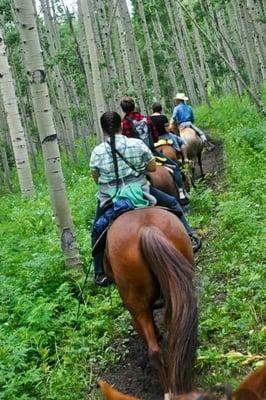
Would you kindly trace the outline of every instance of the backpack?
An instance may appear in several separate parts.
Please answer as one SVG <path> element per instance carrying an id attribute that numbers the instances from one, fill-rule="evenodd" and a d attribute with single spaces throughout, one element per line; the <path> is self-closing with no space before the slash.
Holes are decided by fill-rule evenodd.
<path id="1" fill-rule="evenodd" d="M 132 119 L 128 117 L 126 117 L 126 118 L 130 124 L 132 129 L 132 137 L 135 138 L 141 139 L 150 149 L 153 149 L 154 143 L 153 144 L 153 139 L 151 131 L 151 129 L 147 123 L 147 117 L 143 117 L 143 119 L 138 121 Z"/>

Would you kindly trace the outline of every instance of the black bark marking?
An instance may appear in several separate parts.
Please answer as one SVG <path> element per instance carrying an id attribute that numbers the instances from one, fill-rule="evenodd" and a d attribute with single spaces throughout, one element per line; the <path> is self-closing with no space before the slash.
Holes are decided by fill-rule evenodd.
<path id="1" fill-rule="evenodd" d="M 42 140 L 42 144 L 55 140 L 56 140 L 57 136 L 56 134 L 51 134 L 53 135 L 50 135 L 46 137 Z"/>
<path id="2" fill-rule="evenodd" d="M 63 251 L 66 250 L 72 249 L 73 243 L 75 243 L 74 237 L 72 232 L 70 228 L 64 228 L 62 232 L 61 239 L 61 247 Z"/>
<path id="3" fill-rule="evenodd" d="M 38 69 L 36 70 L 31 73 L 32 79 L 32 83 L 41 84 L 45 82 L 45 71 L 40 69 Z"/>

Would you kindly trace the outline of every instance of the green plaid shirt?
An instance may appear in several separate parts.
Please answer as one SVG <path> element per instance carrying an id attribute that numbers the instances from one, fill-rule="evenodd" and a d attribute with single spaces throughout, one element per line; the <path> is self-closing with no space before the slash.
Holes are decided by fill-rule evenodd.
<path id="1" fill-rule="evenodd" d="M 118 169 L 119 173 L 119 178 L 123 178 L 131 176 L 137 176 L 144 171 L 147 165 L 153 158 L 152 153 L 146 145 L 139 139 L 128 138 L 121 134 L 115 134 L 116 142 L 116 148 L 130 164 L 131 164 L 138 170 L 135 171 L 117 154 Z M 110 183 L 116 179 L 110 144 L 104 142 L 97 146 L 96 146 L 91 155 L 90 162 L 90 166 L 91 170 L 97 170 L 99 173 L 99 183 Z"/>

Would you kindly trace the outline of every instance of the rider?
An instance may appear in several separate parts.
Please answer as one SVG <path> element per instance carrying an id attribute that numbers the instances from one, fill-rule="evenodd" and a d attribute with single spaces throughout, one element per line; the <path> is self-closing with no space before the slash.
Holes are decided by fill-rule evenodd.
<path id="1" fill-rule="evenodd" d="M 158 133 L 160 139 L 172 140 L 173 144 L 173 146 L 176 150 L 177 152 L 181 152 L 185 163 L 186 162 L 188 161 L 186 141 L 179 136 L 172 133 L 169 128 L 169 122 L 167 116 L 162 114 L 162 106 L 159 102 L 155 102 L 152 107 L 153 112 L 150 117 Z"/>
<path id="2" fill-rule="evenodd" d="M 198 250 L 201 244 L 200 240 L 193 235 L 192 229 L 188 223 L 179 204 L 176 199 L 153 187 L 149 187 L 145 174 L 156 170 L 156 164 L 151 151 L 140 139 L 130 139 L 121 134 L 121 117 L 115 112 L 105 112 L 102 116 L 100 121 L 103 131 L 106 136 L 106 141 L 95 147 L 91 155 L 90 166 L 93 179 L 99 186 L 97 211 L 92 232 L 92 245 L 94 246 L 98 238 L 94 228 L 96 222 L 105 211 L 107 200 L 113 200 L 119 189 L 127 187 L 133 184 L 137 184 L 142 191 L 143 197 L 147 199 L 149 204 L 155 204 L 166 207 L 178 215 L 186 230 L 191 239 L 194 251 Z M 94 257 L 95 273 L 95 283 L 101 286 L 107 286 L 109 282 L 104 272 L 103 265 L 103 255 L 104 251 L 102 250 Z"/>
<path id="3" fill-rule="evenodd" d="M 146 140 L 145 142 L 152 151 L 154 155 L 167 159 L 167 163 L 174 167 L 173 172 L 176 184 L 178 188 L 179 193 L 179 197 L 181 201 L 187 201 L 185 191 L 184 193 L 182 178 L 179 168 L 176 162 L 167 157 L 162 153 L 154 149 L 153 142 L 156 142 L 158 139 L 158 133 L 150 116 L 146 117 L 140 113 L 135 111 L 135 103 L 132 97 L 125 96 L 121 100 L 120 105 L 122 110 L 125 114 L 122 120 L 122 134 L 130 138 L 137 137 L 136 127 L 141 121 L 144 121 L 152 137 L 148 144 Z"/>
<path id="4" fill-rule="evenodd" d="M 194 125 L 194 115 L 191 106 L 185 103 L 188 99 L 184 93 L 177 93 L 175 97 L 174 96 L 175 106 L 172 117 L 171 122 L 180 128 L 185 128 L 189 127 L 193 129 L 200 138 L 203 144 L 208 151 L 212 151 L 215 146 L 207 140 L 207 138 L 204 132 Z"/>

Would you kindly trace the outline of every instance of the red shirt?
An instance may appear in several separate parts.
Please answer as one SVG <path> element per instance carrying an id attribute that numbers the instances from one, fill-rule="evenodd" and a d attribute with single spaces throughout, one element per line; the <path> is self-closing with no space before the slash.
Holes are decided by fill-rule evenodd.
<path id="1" fill-rule="evenodd" d="M 143 115 L 137 112 L 133 112 L 128 114 L 122 119 L 122 134 L 130 138 L 132 137 L 132 127 L 130 123 L 127 119 L 126 117 L 127 117 L 133 120 L 139 121 L 146 117 Z M 147 125 L 150 127 L 152 135 L 154 141 L 155 143 L 158 139 L 158 133 L 150 117 L 148 115 L 147 118 Z"/>

